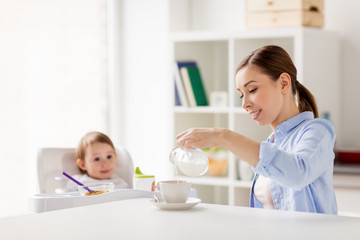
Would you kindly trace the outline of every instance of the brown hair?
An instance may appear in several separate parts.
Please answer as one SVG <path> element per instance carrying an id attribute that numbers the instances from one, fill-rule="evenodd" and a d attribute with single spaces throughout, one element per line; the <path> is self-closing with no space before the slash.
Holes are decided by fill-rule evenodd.
<path id="1" fill-rule="evenodd" d="M 110 138 L 106 135 L 100 132 L 92 131 L 94 132 L 89 132 L 81 138 L 76 151 L 77 159 L 80 159 L 85 160 L 86 150 L 88 146 L 93 144 L 94 143 L 104 143 L 109 144 L 113 149 L 115 153 L 115 149 L 113 143 Z"/>
<path id="2" fill-rule="evenodd" d="M 297 72 L 296 68 L 288 53 L 282 48 L 278 46 L 272 45 L 268 45 L 260 48 L 254 51 L 248 56 L 243 60 L 237 68 L 235 74 L 240 70 L 248 65 L 252 65 L 258 67 L 263 73 L 268 75 L 272 79 L 276 81 L 280 76 L 284 72 L 289 74 L 291 78 L 292 92 L 294 96 L 298 96 L 297 100 L 297 105 L 300 112 L 308 111 L 312 111 L 314 113 L 314 117 L 318 119 L 318 110 L 316 102 L 314 97 L 308 89 L 298 81 L 296 76 Z"/>

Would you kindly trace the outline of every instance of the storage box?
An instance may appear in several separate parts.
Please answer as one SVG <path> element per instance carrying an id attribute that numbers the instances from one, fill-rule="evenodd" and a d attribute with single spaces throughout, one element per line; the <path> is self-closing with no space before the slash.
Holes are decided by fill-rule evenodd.
<path id="1" fill-rule="evenodd" d="M 337 158 L 340 163 L 341 163 L 360 164 L 360 150 L 347 150 L 342 149 L 337 151 Z"/>
<path id="2" fill-rule="evenodd" d="M 322 28 L 324 24 L 323 5 L 323 0 L 247 0 L 247 27 L 250 28 L 275 27 L 284 27 L 305 26 Z"/>
<path id="3" fill-rule="evenodd" d="M 208 175 L 213 176 L 226 176 L 228 171 L 228 150 L 224 148 L 209 148 L 201 149 L 207 154 L 209 162 Z"/>

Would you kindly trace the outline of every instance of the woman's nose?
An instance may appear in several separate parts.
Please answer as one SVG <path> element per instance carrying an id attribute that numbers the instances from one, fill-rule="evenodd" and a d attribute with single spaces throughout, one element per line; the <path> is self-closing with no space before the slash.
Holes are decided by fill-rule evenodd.
<path id="1" fill-rule="evenodd" d="M 242 106 L 247 112 L 247 107 L 248 109 L 251 105 L 250 101 L 249 101 L 248 97 L 244 96 L 242 99 Z"/>

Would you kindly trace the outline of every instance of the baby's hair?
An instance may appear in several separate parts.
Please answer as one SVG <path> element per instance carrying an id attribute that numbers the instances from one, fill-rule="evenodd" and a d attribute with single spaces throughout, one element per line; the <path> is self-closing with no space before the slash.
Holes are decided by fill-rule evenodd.
<path id="1" fill-rule="evenodd" d="M 95 143 L 105 143 L 111 146 L 115 153 L 115 148 L 112 141 L 111 140 L 108 136 L 100 132 L 93 131 L 88 133 L 82 137 L 78 145 L 76 153 L 77 157 L 77 159 L 85 160 L 86 151 L 87 147 Z"/>

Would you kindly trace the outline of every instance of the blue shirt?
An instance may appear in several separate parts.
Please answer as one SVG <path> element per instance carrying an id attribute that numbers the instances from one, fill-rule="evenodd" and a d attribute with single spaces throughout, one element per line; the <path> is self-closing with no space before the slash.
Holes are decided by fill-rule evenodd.
<path id="1" fill-rule="evenodd" d="M 270 179 L 270 189 L 275 209 L 284 210 L 310 212 L 332 214 L 337 214 L 337 206 L 333 184 L 334 145 L 335 137 L 334 127 L 330 121 L 322 119 L 314 119 L 313 112 L 303 112 L 276 126 L 274 131 L 269 137 L 267 141 L 263 141 L 260 146 L 259 161 L 257 165 L 253 168 L 255 175 L 252 185 L 250 196 L 250 207 L 263 207 L 256 199 L 253 192 L 254 185 L 259 174 Z"/>

